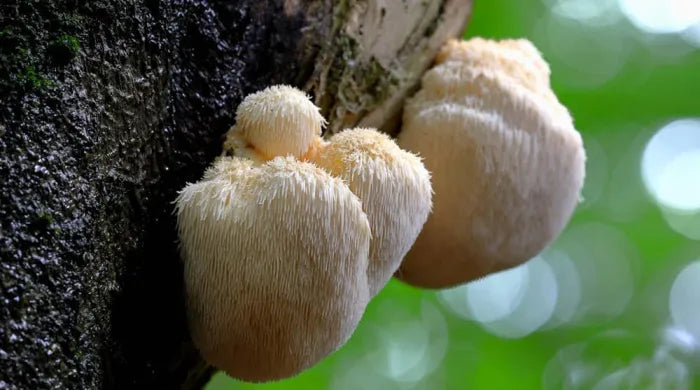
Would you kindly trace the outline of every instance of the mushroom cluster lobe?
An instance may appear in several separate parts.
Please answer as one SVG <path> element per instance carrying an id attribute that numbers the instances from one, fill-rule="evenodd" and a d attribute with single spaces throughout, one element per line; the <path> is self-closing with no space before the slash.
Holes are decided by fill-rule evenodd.
<path id="1" fill-rule="evenodd" d="M 363 202 L 363 209 L 368 217 L 372 232 L 370 247 L 368 276 L 371 296 L 375 295 L 383 288 L 400 265 L 404 257 L 414 242 L 427 218 L 432 206 L 432 190 L 429 173 L 417 156 L 400 148 L 390 137 L 373 129 L 358 128 L 343 131 L 330 138 L 328 143 L 321 149 L 314 161 L 318 166 L 343 179 L 349 187 Z"/>
<path id="2" fill-rule="evenodd" d="M 396 275 L 400 279 L 412 285 L 430 288 L 441 288 L 463 283 L 500 270 L 516 266 L 536 255 L 562 231 L 577 204 L 584 177 L 585 155 L 580 134 L 575 130 L 571 116 L 556 98 L 549 85 L 549 68 L 532 44 L 524 40 L 491 41 L 478 38 L 468 41 L 449 41 L 436 60 L 436 65 L 423 76 L 421 89 L 405 104 L 402 128 L 397 141 L 400 146 L 421 156 L 431 174 L 434 193 L 433 211 Z"/>
<path id="3" fill-rule="evenodd" d="M 344 344 L 359 322 L 369 298 L 366 270 L 370 233 L 369 224 L 358 198 L 338 179 L 311 164 L 288 157 L 277 157 L 261 165 L 255 165 L 241 158 L 222 157 L 209 170 L 205 179 L 184 189 L 178 199 L 179 233 L 185 269 L 188 315 L 192 338 L 206 360 L 234 377 L 250 381 L 261 381 L 291 376 L 312 365 Z"/>
<path id="4" fill-rule="evenodd" d="M 369 301 L 389 280 L 421 229 L 431 207 L 430 176 L 418 157 L 399 148 L 393 140 L 373 129 L 348 129 L 325 142 L 319 135 L 325 120 L 304 93 L 288 86 L 274 86 L 248 96 L 238 107 L 235 124 L 227 134 L 223 149 L 229 154 L 218 158 L 199 181 L 184 187 L 177 199 L 178 231 L 184 268 L 188 321 L 193 341 L 206 361 L 236 378 L 248 381 L 270 381 L 292 376 L 313 365 L 343 345 L 355 329 Z"/>

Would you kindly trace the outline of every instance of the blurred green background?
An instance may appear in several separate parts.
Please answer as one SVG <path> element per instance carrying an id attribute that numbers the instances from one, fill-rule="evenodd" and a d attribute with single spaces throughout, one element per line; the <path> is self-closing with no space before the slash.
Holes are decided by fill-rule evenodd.
<path id="1" fill-rule="evenodd" d="M 263 385 L 244 384 L 218 372 L 207 386 L 206 390 L 272 389 L 700 389 L 700 0 L 476 0 L 466 35 L 494 38 L 525 37 L 532 40 L 551 64 L 553 89 L 572 113 L 585 141 L 588 158 L 584 198 L 566 231 L 547 251 L 523 266 L 447 291 L 421 291 L 394 281 L 371 303 L 356 333 L 342 349 L 312 369 L 292 379 Z"/>

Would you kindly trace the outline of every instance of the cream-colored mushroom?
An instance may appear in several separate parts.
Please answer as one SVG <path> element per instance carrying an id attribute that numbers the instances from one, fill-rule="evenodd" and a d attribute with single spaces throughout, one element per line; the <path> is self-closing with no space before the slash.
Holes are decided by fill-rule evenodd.
<path id="1" fill-rule="evenodd" d="M 401 149 L 392 139 L 374 129 L 357 128 L 343 131 L 330 138 L 329 142 L 320 148 L 318 153 L 312 161 L 333 175 L 342 178 L 353 192 L 361 199 L 364 210 L 368 217 L 372 233 L 370 246 L 368 275 L 371 296 L 376 295 L 385 285 L 399 266 L 402 260 L 416 238 L 426 220 L 432 205 L 432 192 L 429 174 L 417 156 Z"/>
<path id="2" fill-rule="evenodd" d="M 395 276 L 410 284 L 433 288 L 452 286 L 522 263 L 538 253 L 561 232 L 576 206 L 583 181 L 585 155 L 581 139 L 568 112 L 558 101 L 549 86 L 549 69 L 532 44 L 522 40 L 495 42 L 478 39 L 473 41 L 448 43 L 438 58 L 438 64 L 423 76 L 421 90 L 405 104 L 402 128 L 398 141 L 400 146 L 421 156 L 432 177 L 434 193 L 433 210 L 416 242 Z"/>
<path id="3" fill-rule="evenodd" d="M 478 69 L 482 72 L 496 71 L 503 77 L 510 77 L 515 79 L 514 81 L 533 91 L 543 91 L 550 94 L 550 68 L 537 49 L 531 42 L 525 39 L 509 39 L 498 41 L 476 37 L 469 40 L 462 40 L 452 39 L 445 44 L 436 57 L 436 64 L 447 62 L 457 62 L 463 64 L 470 69 Z"/>
<path id="4" fill-rule="evenodd" d="M 247 96 L 238 107 L 236 113 L 236 123 L 226 135 L 224 150 L 239 156 L 251 158 L 257 160 L 268 160 L 278 156 L 290 155 L 298 158 L 302 158 L 320 135 L 322 128 L 326 122 L 319 110 L 305 93 L 293 87 L 282 85 L 275 85 Z"/>
<path id="5" fill-rule="evenodd" d="M 203 180 L 184 188 L 177 199 L 178 230 L 184 267 L 188 320 L 193 341 L 207 362 L 223 370 L 233 377 L 248 381 L 268 381 L 292 376 L 311 366 L 344 344 L 357 326 L 369 299 L 367 274 L 370 233 L 369 223 L 360 201 L 342 181 L 310 163 L 301 162 L 291 157 L 277 157 L 263 164 L 236 157 L 220 157 L 207 172 Z"/>

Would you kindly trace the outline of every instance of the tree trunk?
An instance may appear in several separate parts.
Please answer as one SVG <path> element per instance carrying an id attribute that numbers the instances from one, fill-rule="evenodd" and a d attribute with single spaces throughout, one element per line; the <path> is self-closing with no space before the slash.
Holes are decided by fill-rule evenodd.
<path id="1" fill-rule="evenodd" d="M 332 132 L 355 125 L 395 128 L 404 96 L 414 88 L 440 46 L 448 37 L 460 35 L 470 10 L 472 0 L 285 0 L 224 1 L 220 0 L 4 0 L 0 6 L 0 300 L 0 389 L 199 388 L 211 373 L 189 342 L 184 313 L 181 264 L 178 257 L 172 200 L 185 183 L 197 180 L 220 150 L 222 134 L 232 125 L 236 106 L 246 94 L 272 84 L 284 83 L 306 88 L 324 112 Z"/>

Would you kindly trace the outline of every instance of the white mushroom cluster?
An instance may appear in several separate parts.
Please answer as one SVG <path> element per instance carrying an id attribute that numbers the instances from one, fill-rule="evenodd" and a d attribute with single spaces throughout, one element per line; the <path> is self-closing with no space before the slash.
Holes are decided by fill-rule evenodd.
<path id="1" fill-rule="evenodd" d="M 326 140 L 320 137 L 325 120 L 306 94 L 289 86 L 273 86 L 248 96 L 237 109 L 235 126 L 226 134 L 225 155 L 217 159 L 199 182 L 187 185 L 177 199 L 178 230 L 183 261 L 189 325 L 193 341 L 207 362 L 244 381 L 270 381 L 292 376 L 313 365 L 343 345 L 353 333 L 369 302 L 394 275 L 408 284 L 430 288 L 450 287 L 521 263 L 536 255 L 562 231 L 576 206 L 584 179 L 585 151 L 570 114 L 550 89 L 549 67 L 532 44 L 524 40 L 493 41 L 480 39 L 448 42 L 437 57 L 435 66 L 423 76 L 421 89 L 405 104 L 402 129 L 397 142 L 374 129 L 356 128 L 340 132 Z"/>
<path id="2" fill-rule="evenodd" d="M 201 181 L 186 186 L 177 197 L 178 230 L 184 267 L 188 318 L 192 339 L 206 361 L 234 377 L 248 381 L 268 381 L 292 376 L 313 365 L 344 344 L 357 326 L 368 302 L 389 280 L 420 231 L 431 208 L 430 175 L 416 156 L 399 148 L 390 138 L 372 129 L 355 129 L 343 131 L 326 142 L 319 136 L 325 121 L 316 107 L 303 92 L 287 86 L 273 86 L 247 97 L 236 110 L 236 124 L 227 134 L 224 149 L 232 155 L 219 157 L 205 173 Z"/>
<path id="3" fill-rule="evenodd" d="M 420 235 L 395 276 L 410 284 L 430 288 L 441 288 L 463 283 L 497 271 L 515 266 L 533 257 L 558 235 L 567 223 L 578 201 L 584 177 L 585 155 L 581 139 L 566 108 L 559 102 L 550 87 L 548 66 L 534 46 L 526 40 L 493 41 L 478 38 L 467 41 L 449 41 L 436 59 L 436 65 L 423 76 L 421 89 L 405 104 L 402 128 L 397 141 L 400 146 L 421 156 L 432 177 L 434 208 Z"/>

